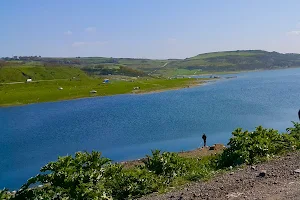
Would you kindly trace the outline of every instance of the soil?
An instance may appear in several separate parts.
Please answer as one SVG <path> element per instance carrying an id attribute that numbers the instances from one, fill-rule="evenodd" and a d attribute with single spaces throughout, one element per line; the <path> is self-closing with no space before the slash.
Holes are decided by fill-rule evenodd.
<path id="1" fill-rule="evenodd" d="M 278 157 L 273 160 L 259 164 L 255 166 L 246 166 L 218 175 L 206 182 L 196 182 L 185 185 L 183 188 L 174 190 L 164 194 L 158 194 L 156 193 L 140 198 L 144 200 L 162 200 L 166 199 L 171 200 L 207 199 L 211 200 L 215 199 L 224 200 L 236 200 L 245 199 L 258 200 L 262 199 L 269 200 L 300 200 L 300 151 L 291 153 L 284 156 Z"/>

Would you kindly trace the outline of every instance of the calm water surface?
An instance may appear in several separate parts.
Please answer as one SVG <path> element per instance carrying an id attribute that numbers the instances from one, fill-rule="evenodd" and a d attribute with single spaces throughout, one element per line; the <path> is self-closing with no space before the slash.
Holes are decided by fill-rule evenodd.
<path id="1" fill-rule="evenodd" d="M 300 106 L 300 69 L 280 70 L 239 74 L 237 79 L 225 80 L 199 87 L 159 93 L 139 95 L 123 95 L 66 101 L 51 103 L 45 103 L 16 107 L 0 108 L 0 188 L 7 187 L 14 190 L 19 187 L 30 177 L 36 175 L 41 167 L 50 161 L 56 160 L 58 155 L 74 154 L 75 151 L 92 150 L 102 151 L 104 155 L 116 161 L 138 158 L 150 153 L 150 149 L 159 149 L 171 151 L 177 151 L 193 149 L 202 145 L 201 136 L 204 131 L 208 137 L 208 144 L 221 143 L 227 143 L 232 131 L 237 127 L 242 127 L 250 130 L 259 125 L 275 128 L 283 131 L 290 126 L 292 120 L 297 120 L 297 112 Z"/>

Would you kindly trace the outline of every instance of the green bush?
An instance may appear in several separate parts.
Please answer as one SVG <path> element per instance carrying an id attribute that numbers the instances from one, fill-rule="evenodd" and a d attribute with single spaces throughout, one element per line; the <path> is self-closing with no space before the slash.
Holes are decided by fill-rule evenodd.
<path id="1" fill-rule="evenodd" d="M 183 177 L 189 181 L 193 181 L 202 179 L 210 175 L 211 171 L 215 169 L 215 157 L 210 157 L 205 159 L 189 158 L 185 158 L 181 157 L 176 153 L 165 152 L 161 153 L 162 152 L 158 150 L 154 150 L 156 151 L 152 151 L 152 156 L 147 156 L 147 158 L 144 162 L 147 169 L 154 172 L 156 174 L 167 178 L 168 183 L 172 181 L 175 177 Z"/>
<path id="2" fill-rule="evenodd" d="M 187 165 L 184 158 L 177 156 L 179 155 L 175 153 L 165 152 L 161 153 L 161 151 L 159 150 L 154 150 L 156 151 L 152 151 L 152 156 L 147 155 L 147 158 L 144 162 L 147 169 L 154 172 L 155 174 L 164 176 L 170 179 L 175 178 L 173 177 L 184 175 L 187 171 Z"/>
<path id="3" fill-rule="evenodd" d="M 105 184 L 105 188 L 112 190 L 112 195 L 114 199 L 126 199 L 135 197 L 139 197 L 143 195 L 158 191 L 160 189 L 166 186 L 164 177 L 157 175 L 144 169 L 136 168 L 131 169 L 124 169 L 113 174 L 109 178 L 108 176 Z"/>
<path id="4" fill-rule="evenodd" d="M 219 167 L 226 167 L 239 165 L 244 163 L 249 164 L 255 163 L 257 162 L 281 153 L 294 150 L 294 146 L 295 147 L 299 145 L 299 139 L 295 138 L 296 133 L 294 134 L 280 134 L 277 130 L 271 129 L 266 129 L 260 126 L 253 132 L 244 131 L 240 128 L 236 129 L 232 134 L 233 136 L 230 140 L 228 144 L 229 148 L 225 149 L 220 157 L 219 162 Z M 295 133 L 294 128 L 291 128 L 292 132 Z"/>
<path id="5" fill-rule="evenodd" d="M 0 199 L 3 200 L 8 200 L 12 198 L 14 196 L 6 189 L 2 190 L 0 190 Z"/>
<path id="6" fill-rule="evenodd" d="M 60 199 L 109 199 L 111 191 L 104 189 L 104 184 L 105 166 L 110 164 L 110 160 L 106 158 L 101 157 L 101 153 L 97 152 L 93 152 L 90 154 L 86 152 L 77 152 L 74 158 L 71 156 L 59 157 L 58 161 L 50 163 L 40 169 L 42 173 L 28 180 L 17 193 L 15 199 L 49 199 L 53 198 Z M 35 186 L 40 185 L 39 188 Z"/>
<path id="7" fill-rule="evenodd" d="M 287 132 L 298 141 L 300 141 L 300 123 L 292 122 L 294 126 L 295 127 L 287 128 Z M 299 149 L 299 146 L 298 147 Z"/>

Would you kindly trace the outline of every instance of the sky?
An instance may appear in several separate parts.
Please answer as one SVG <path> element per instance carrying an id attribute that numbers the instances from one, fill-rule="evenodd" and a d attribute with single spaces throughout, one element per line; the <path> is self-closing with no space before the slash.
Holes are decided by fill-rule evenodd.
<path id="1" fill-rule="evenodd" d="M 86 56 L 149 58 L 155 59 L 174 58 L 187 58 L 201 53 L 231 50 L 258 49 L 286 53 L 300 53 L 300 0 L 184 0 L 53 0 L 49 1 L 33 0 L 2 0 L 0 6 L 0 57 L 9 56 L 23 56 L 40 55 L 44 57 L 65 57 Z"/>

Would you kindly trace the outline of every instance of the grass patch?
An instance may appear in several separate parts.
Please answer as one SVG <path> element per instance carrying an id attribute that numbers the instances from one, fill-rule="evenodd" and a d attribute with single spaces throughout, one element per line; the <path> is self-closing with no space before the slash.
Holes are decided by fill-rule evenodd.
<path id="1" fill-rule="evenodd" d="M 195 83 L 195 80 L 187 79 L 174 79 L 170 80 L 164 79 L 145 79 L 145 78 L 134 80 L 135 82 L 118 80 L 113 80 L 107 84 L 102 83 L 103 79 L 95 79 L 87 78 L 83 80 L 79 79 L 57 80 L 15 84 L 0 84 L 0 106 L 29 104 L 34 103 L 54 101 L 72 99 L 96 96 L 102 96 L 131 93 L 134 92 L 139 93 L 163 90 L 178 88 L 187 86 Z M 90 90 L 96 90 L 97 94 L 90 94 Z M 134 87 L 140 87 L 140 90 L 133 90 Z M 59 91 L 59 87 L 64 88 Z"/>

